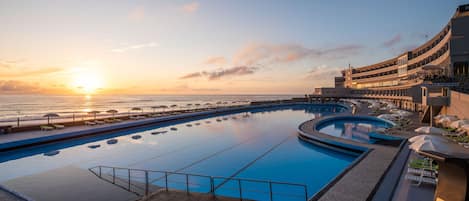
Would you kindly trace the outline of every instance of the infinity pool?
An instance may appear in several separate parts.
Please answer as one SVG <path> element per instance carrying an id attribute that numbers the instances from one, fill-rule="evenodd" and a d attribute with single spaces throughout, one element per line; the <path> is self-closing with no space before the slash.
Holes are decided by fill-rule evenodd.
<path id="1" fill-rule="evenodd" d="M 295 105 L 264 109 L 256 109 L 251 111 L 176 122 L 157 125 L 150 127 L 67 141 L 24 149 L 0 155 L 0 183 L 15 179 L 20 179 L 24 176 L 38 174 L 51 170 L 68 166 L 74 166 L 85 170 L 100 165 L 140 169 L 158 170 L 215 176 L 267 180 L 305 184 L 308 189 L 307 195 L 311 197 L 355 160 L 357 156 L 331 150 L 306 143 L 297 138 L 297 126 L 306 120 L 344 110 L 342 106 L 310 105 Z M 269 200 L 268 186 L 257 184 L 243 184 L 245 189 L 251 187 L 252 191 L 244 192 L 243 197 L 258 200 Z M 273 188 L 275 200 L 305 200 L 301 195 L 302 191 L 278 186 Z M 217 181 L 218 195 L 237 196 L 238 192 L 230 188 L 235 184 L 230 181 Z M 156 177 L 151 179 L 156 186 L 161 181 Z M 174 188 L 185 188 L 185 185 L 174 185 Z M 194 186 L 193 191 L 206 191 Z M 200 182 L 195 178 L 190 184 Z M 109 139 L 117 139 L 114 144 Z"/>

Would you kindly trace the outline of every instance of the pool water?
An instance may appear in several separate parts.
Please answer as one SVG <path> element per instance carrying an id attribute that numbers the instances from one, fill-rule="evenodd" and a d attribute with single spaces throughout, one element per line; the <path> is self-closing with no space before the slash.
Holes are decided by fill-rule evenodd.
<path id="1" fill-rule="evenodd" d="M 267 180 L 307 184 L 308 196 L 312 196 L 354 161 L 357 156 L 320 147 L 299 140 L 297 136 L 297 128 L 299 124 L 309 119 L 342 111 L 341 106 L 311 105 L 307 104 L 263 109 L 255 109 L 250 111 L 210 117 L 156 125 L 151 127 L 119 132 L 98 136 L 60 142 L 52 144 L 28 148 L 0 155 L 0 182 L 18 178 L 72 165 L 84 169 L 100 165 L 130 168 L 169 171 L 215 176 Z M 243 197 L 258 200 L 269 200 L 269 187 L 264 184 L 243 183 L 243 189 L 252 189 L 242 193 Z M 279 185 L 272 187 L 277 200 L 304 200 L 304 193 L 301 189 Z M 234 181 L 216 180 L 217 195 L 238 196 L 239 192 L 234 186 Z M 206 188 L 198 187 L 194 184 L 192 191 L 206 192 Z M 198 182 L 203 183 L 202 178 L 191 178 L 191 185 Z M 155 177 L 150 179 L 156 185 L 161 181 L 161 177 Z M 172 184 L 172 187 L 185 190 L 185 185 Z M 111 139 L 117 139 L 117 143 L 113 144 L 106 143 Z M 158 134 L 151 134 L 159 131 L 168 131 Z M 171 130 L 174 126 L 178 130 Z"/>
<path id="2" fill-rule="evenodd" d="M 340 119 L 328 120 L 322 123 L 317 126 L 317 130 L 320 132 L 338 137 L 366 143 L 375 143 L 380 140 L 383 138 L 376 138 L 382 135 L 376 132 L 378 130 L 392 127 L 393 125 L 391 123 L 377 119 L 378 120 L 355 118 L 346 118 Z M 389 136 L 385 138 L 390 138 Z"/>

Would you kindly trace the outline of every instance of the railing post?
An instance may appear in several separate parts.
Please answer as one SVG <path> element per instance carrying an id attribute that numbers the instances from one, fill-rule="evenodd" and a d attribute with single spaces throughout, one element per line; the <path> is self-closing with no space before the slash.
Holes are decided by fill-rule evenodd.
<path id="1" fill-rule="evenodd" d="M 238 183 L 239 191 L 240 200 L 242 201 L 242 190 L 241 181 L 242 180 L 238 179 Z"/>
<path id="2" fill-rule="evenodd" d="M 186 193 L 189 193 L 189 178 L 188 174 L 185 174 L 186 178 Z"/>
<path id="3" fill-rule="evenodd" d="M 211 192 L 213 196 L 215 196 L 215 192 L 213 191 L 215 191 L 214 186 L 214 181 L 213 177 L 210 177 L 210 192 Z"/>
<path id="4" fill-rule="evenodd" d="M 115 184 L 115 168 L 112 168 L 113 172 L 113 182 L 111 183 Z"/>
<path id="5" fill-rule="evenodd" d="M 304 186 L 305 197 L 305 201 L 308 201 L 307 186 Z"/>
<path id="6" fill-rule="evenodd" d="M 130 190 L 131 184 L 131 171 L 132 170 L 128 169 L 128 190 Z"/>
<path id="7" fill-rule="evenodd" d="M 168 190 L 168 174 L 165 170 L 165 188 L 167 192 Z"/>
<path id="8" fill-rule="evenodd" d="M 101 166 L 99 166 L 99 176 L 101 179 Z"/>
<path id="9" fill-rule="evenodd" d="M 269 189 L 270 197 L 270 201 L 273 201 L 272 184 L 271 180 L 270 182 L 269 180 Z"/>
<path id="10" fill-rule="evenodd" d="M 149 188 L 149 184 L 148 171 L 145 170 L 145 195 L 148 195 Z"/>

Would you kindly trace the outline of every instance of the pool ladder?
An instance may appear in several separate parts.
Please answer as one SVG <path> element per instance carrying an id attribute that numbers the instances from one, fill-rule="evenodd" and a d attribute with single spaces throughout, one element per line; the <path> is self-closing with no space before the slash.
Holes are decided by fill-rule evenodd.
<path id="1" fill-rule="evenodd" d="M 259 183 L 268 184 L 268 191 L 270 200 L 273 201 L 275 194 L 297 199 L 300 200 L 308 200 L 308 195 L 307 186 L 303 184 L 263 180 L 228 177 L 211 176 L 176 172 L 148 170 L 106 166 L 97 166 L 88 169 L 94 174 L 100 178 L 133 193 L 141 196 L 145 195 L 149 195 L 150 191 L 157 191 L 162 190 L 169 191 L 170 189 L 181 190 L 181 188 L 171 188 L 170 183 L 183 185 L 178 187 L 185 187 L 184 191 L 187 193 L 193 192 L 213 194 L 213 196 L 218 195 L 224 196 L 223 194 L 217 194 L 217 191 L 232 180 L 237 187 L 238 192 L 238 196 L 239 200 L 250 199 L 242 193 L 252 192 L 265 193 L 257 190 L 243 190 L 243 183 Z M 295 187 L 301 189 L 302 195 L 297 194 L 275 193 L 272 186 L 284 186 Z M 202 186 L 197 183 L 190 182 L 190 178 L 196 178 L 208 180 L 210 188 L 205 191 L 191 191 L 191 186 Z M 180 177 L 179 181 L 175 180 L 170 180 L 170 177 Z M 157 179 L 149 180 L 152 175 L 157 177 Z M 221 181 L 217 186 L 215 181 Z M 233 195 L 231 194 L 226 196 L 233 197 Z M 158 183 L 160 180 L 161 184 Z"/>

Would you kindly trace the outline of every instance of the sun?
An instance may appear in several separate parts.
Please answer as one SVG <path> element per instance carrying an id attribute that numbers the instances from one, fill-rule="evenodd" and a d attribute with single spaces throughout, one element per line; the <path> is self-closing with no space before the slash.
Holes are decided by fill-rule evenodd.
<path id="1" fill-rule="evenodd" d="M 82 93 L 88 95 L 96 93 L 98 89 L 102 88 L 103 86 L 103 80 L 99 74 L 98 72 L 94 72 L 87 70 L 81 70 L 77 72 L 73 75 L 73 77 L 72 86 L 78 91 L 76 92 Z"/>

